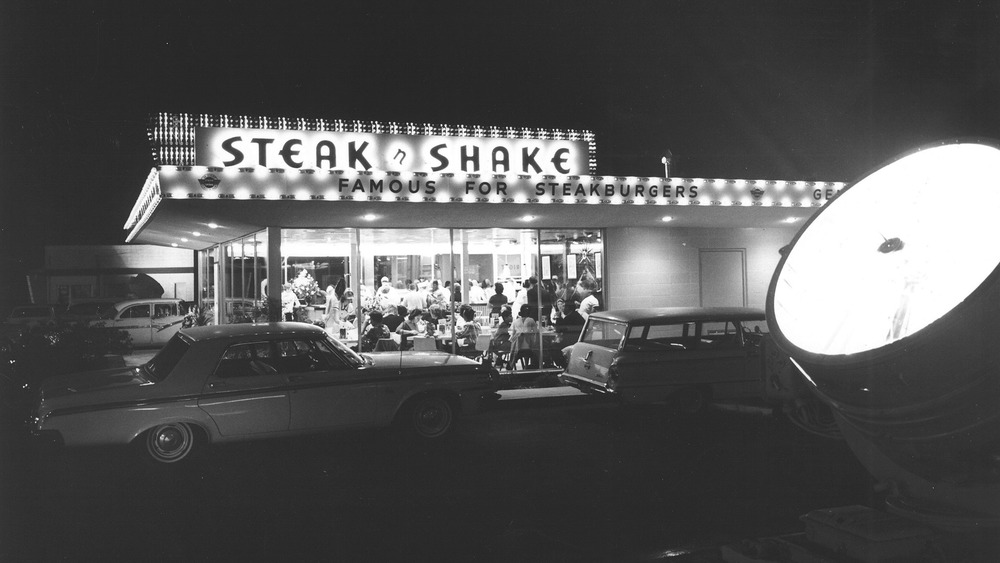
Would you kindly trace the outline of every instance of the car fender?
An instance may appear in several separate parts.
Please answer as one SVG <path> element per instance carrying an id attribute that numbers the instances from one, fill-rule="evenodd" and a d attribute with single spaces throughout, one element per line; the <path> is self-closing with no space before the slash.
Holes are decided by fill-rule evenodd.
<path id="1" fill-rule="evenodd" d="M 159 405 L 149 405 L 137 404 L 132 406 L 108 407 L 98 407 L 90 409 L 71 409 L 53 411 L 40 426 L 45 430 L 57 430 L 61 434 L 64 445 L 70 446 L 127 445 L 144 432 L 160 424 L 172 422 L 182 422 L 196 425 L 204 429 L 209 440 L 213 440 L 213 429 L 193 398 L 182 402 Z"/>

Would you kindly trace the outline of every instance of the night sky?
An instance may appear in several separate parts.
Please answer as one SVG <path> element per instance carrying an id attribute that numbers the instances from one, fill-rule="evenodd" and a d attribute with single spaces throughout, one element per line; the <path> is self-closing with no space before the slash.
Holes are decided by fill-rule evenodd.
<path id="1" fill-rule="evenodd" d="M 594 130 L 599 173 L 662 176 L 660 157 L 667 148 L 675 155 L 672 176 L 852 181 L 900 153 L 929 142 L 956 137 L 1000 138 L 1000 2 L 671 1 L 461 2 L 65 2 L 0 0 L 0 223 L 4 273 L 41 266 L 43 244 L 123 244 L 126 233 L 122 227 L 152 164 L 145 128 L 146 116 L 159 111 Z"/>

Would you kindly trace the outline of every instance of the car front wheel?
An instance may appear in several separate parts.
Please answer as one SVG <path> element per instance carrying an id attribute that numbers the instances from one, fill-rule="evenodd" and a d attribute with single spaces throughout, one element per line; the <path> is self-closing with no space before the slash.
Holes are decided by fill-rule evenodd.
<path id="1" fill-rule="evenodd" d="M 451 404 L 446 398 L 439 396 L 416 397 L 408 402 L 403 412 L 402 422 L 410 432 L 421 438 L 428 439 L 436 439 L 445 436 L 452 428 L 455 416 L 454 410 Z"/>
<path id="2" fill-rule="evenodd" d="M 144 442 L 146 453 L 151 460 L 161 463 L 174 463 L 190 457 L 196 446 L 197 438 L 195 432 L 189 424 L 183 423 L 170 423 L 160 425 L 149 430 L 146 434 Z"/>

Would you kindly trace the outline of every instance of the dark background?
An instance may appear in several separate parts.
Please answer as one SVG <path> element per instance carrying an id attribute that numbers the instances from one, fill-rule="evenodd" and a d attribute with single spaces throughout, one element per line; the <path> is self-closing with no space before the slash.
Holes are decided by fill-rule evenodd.
<path id="1" fill-rule="evenodd" d="M 427 123 L 592 129 L 596 134 L 600 174 L 663 176 L 660 158 L 668 148 L 674 153 L 672 176 L 852 181 L 896 155 L 923 144 L 951 137 L 1000 137 L 1000 3 L 991 1 L 747 1 L 383 2 L 66 2 L 3 0 L 0 4 L 0 202 L 0 297 L 19 300 L 25 270 L 41 267 L 44 244 L 122 244 L 126 235 L 122 227 L 153 162 L 144 128 L 147 115 L 158 112 L 215 113 Z"/>

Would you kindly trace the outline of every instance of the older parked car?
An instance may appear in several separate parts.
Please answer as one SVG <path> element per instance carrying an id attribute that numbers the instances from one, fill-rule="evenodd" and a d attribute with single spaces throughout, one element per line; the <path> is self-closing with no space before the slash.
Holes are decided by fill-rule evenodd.
<path id="1" fill-rule="evenodd" d="M 763 366 L 759 345 L 766 326 L 764 311 L 744 308 L 654 308 L 611 311 L 590 314 L 579 341 L 566 349 L 567 367 L 560 380 L 587 393 L 607 394 L 627 403 L 646 403 L 669 402 L 688 412 L 700 411 L 712 400 L 762 396 Z"/>
<path id="2" fill-rule="evenodd" d="M 194 451 L 207 444 L 357 428 L 386 426 L 394 422 L 421 438 L 437 439 L 449 433 L 457 414 L 477 412 L 485 402 L 496 398 L 496 371 L 470 359 L 441 352 L 392 352 L 359 355 L 315 325 L 291 323 L 215 325 L 180 330 L 151 360 L 142 366 L 59 376 L 43 380 L 29 423 L 34 436 L 66 446 L 134 445 L 155 462 L 173 463 L 190 457 Z"/>
<path id="3" fill-rule="evenodd" d="M 180 299 L 162 298 L 151 298 L 120 301 L 104 312 L 99 320 L 91 321 L 91 326 L 100 326 L 110 329 L 128 332 L 133 347 L 161 347 L 180 329 L 187 312 L 187 304 Z"/>

